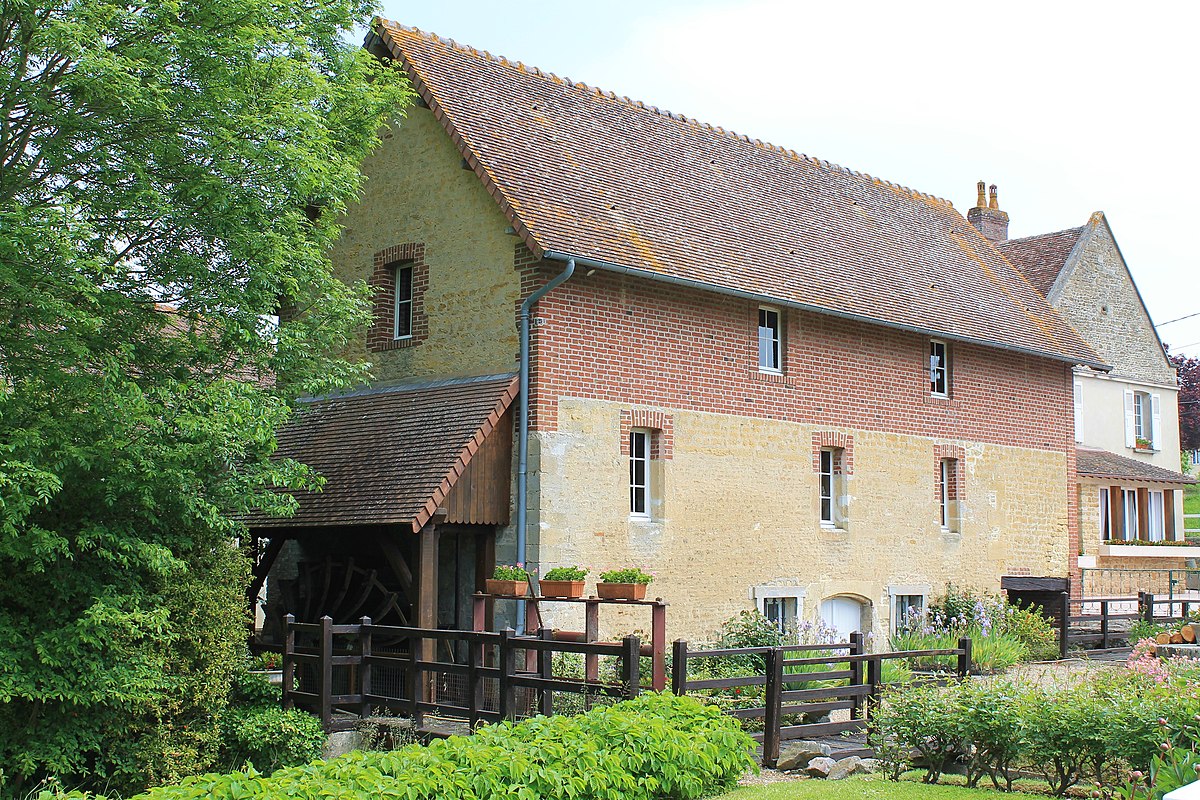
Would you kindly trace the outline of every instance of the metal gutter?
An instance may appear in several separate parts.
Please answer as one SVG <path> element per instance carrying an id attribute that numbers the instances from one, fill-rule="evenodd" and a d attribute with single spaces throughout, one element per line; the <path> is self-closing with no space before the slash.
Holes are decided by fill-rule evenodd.
<path id="1" fill-rule="evenodd" d="M 883 321 L 876 318 L 836 310 L 821 306 L 782 299 L 777 297 L 740 290 L 686 278 L 649 271 L 557 251 L 547 250 L 543 256 L 546 260 L 567 261 L 588 267 L 675 285 L 706 292 L 711 292 L 781 307 L 793 308 L 918 334 L 1049 359 L 1073 365 L 1082 365 L 1104 372 L 1110 372 L 1111 366 L 1099 362 L 1081 361 L 1037 350 L 966 336 L 951 334 L 939 330 Z"/>

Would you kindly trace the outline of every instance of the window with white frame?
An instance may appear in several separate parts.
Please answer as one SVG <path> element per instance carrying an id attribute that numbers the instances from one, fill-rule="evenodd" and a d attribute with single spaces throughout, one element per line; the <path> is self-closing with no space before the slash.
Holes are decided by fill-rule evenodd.
<path id="1" fill-rule="evenodd" d="M 760 307 L 758 311 L 758 363 L 760 370 L 778 372 L 782 370 L 781 348 L 782 344 L 781 333 L 781 315 L 778 310 L 764 307 Z"/>
<path id="2" fill-rule="evenodd" d="M 1140 539 L 1137 489 L 1122 489 L 1123 523 L 1123 539 L 1129 541 Z"/>
<path id="3" fill-rule="evenodd" d="M 941 397 L 948 397 L 949 377 L 948 346 L 946 342 L 932 338 L 929 343 L 929 378 L 931 395 Z"/>
<path id="4" fill-rule="evenodd" d="M 1126 446 L 1138 450 L 1160 450 L 1162 445 L 1161 422 L 1161 397 L 1157 394 L 1140 391 L 1126 390 L 1124 393 Z"/>
<path id="5" fill-rule="evenodd" d="M 755 600 L 758 611 L 765 617 L 782 633 L 788 633 L 796 630 L 802 608 L 804 591 L 798 587 L 760 586 L 752 589 L 751 593 Z"/>
<path id="6" fill-rule="evenodd" d="M 648 517 L 651 485 L 650 460 L 651 431 L 644 429 L 635 429 L 630 431 L 629 447 L 630 501 L 630 515 L 640 517 Z"/>
<path id="7" fill-rule="evenodd" d="M 394 277 L 393 340 L 411 339 L 413 331 L 413 264 L 399 263 L 394 266 Z"/>
<path id="8" fill-rule="evenodd" d="M 1148 528 L 1147 534 L 1150 541 L 1163 541 L 1165 537 L 1165 521 L 1164 492 L 1152 490 L 1148 494 L 1147 522 Z"/>
<path id="9" fill-rule="evenodd" d="M 819 520 L 823 527 L 842 527 L 842 520 L 838 502 L 841 490 L 843 450 L 839 448 L 821 448 L 819 455 Z"/>
<path id="10" fill-rule="evenodd" d="M 894 594 L 893 599 L 893 613 L 892 618 L 893 632 L 897 633 L 911 630 L 918 625 L 925 612 L 925 596 L 921 594 Z"/>
<path id="11" fill-rule="evenodd" d="M 1101 541 L 1107 541 L 1112 539 L 1110 505 L 1109 507 L 1110 493 L 1108 487 L 1100 487 L 1098 491 L 1098 505 L 1099 513 L 1098 526 Z"/>
<path id="12" fill-rule="evenodd" d="M 958 460 L 953 458 L 943 458 L 938 461 L 937 489 L 939 508 L 940 525 L 944 531 L 958 532 L 960 528 L 959 522 L 958 495 Z"/>
<path id="13" fill-rule="evenodd" d="M 1075 439 L 1076 443 L 1082 443 L 1084 439 L 1083 398 L 1083 387 L 1081 382 L 1077 381 L 1073 385 L 1074 404 L 1074 421 Z"/>

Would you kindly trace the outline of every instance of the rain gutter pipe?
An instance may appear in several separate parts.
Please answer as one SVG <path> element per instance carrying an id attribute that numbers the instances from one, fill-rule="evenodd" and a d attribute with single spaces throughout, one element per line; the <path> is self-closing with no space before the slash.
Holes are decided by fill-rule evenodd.
<path id="1" fill-rule="evenodd" d="M 522 303 L 519 316 L 520 324 L 520 350 L 518 459 L 516 541 L 517 558 L 523 564 L 527 563 L 527 493 L 528 467 L 530 355 L 530 314 L 533 307 L 539 300 L 571 277 L 575 271 L 576 262 L 574 258 L 560 256 L 557 260 L 566 260 L 565 269 L 546 284 L 534 292 Z M 516 626 L 518 634 L 525 634 L 525 601 L 521 599 L 518 603 Z"/>

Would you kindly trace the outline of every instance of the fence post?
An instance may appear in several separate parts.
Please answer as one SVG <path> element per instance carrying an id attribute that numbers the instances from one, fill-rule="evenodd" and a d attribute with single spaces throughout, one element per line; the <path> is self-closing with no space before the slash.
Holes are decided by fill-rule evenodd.
<path id="1" fill-rule="evenodd" d="M 638 696 L 640 689 L 640 668 L 641 648 L 640 641 L 637 636 L 629 635 L 622 640 L 622 681 L 626 686 L 626 697 L 631 698 Z"/>
<path id="2" fill-rule="evenodd" d="M 666 690 L 666 673 L 665 666 L 666 644 L 666 604 L 656 601 L 652 608 L 652 662 L 653 666 L 651 688 L 660 692 Z"/>
<path id="3" fill-rule="evenodd" d="M 862 632 L 854 632 L 849 635 L 850 646 L 849 651 L 851 656 L 862 655 L 865 651 L 865 638 Z M 851 675 L 850 686 L 862 686 L 863 671 L 861 661 L 855 660 L 849 663 Z M 852 699 L 853 706 L 849 709 L 850 719 L 858 719 L 861 714 L 861 708 L 863 700 L 862 696 L 855 695 Z"/>
<path id="4" fill-rule="evenodd" d="M 538 649 L 537 654 L 538 677 L 548 680 L 553 679 L 553 655 L 551 651 Z M 553 691 L 548 688 L 541 688 L 539 694 L 540 713 L 545 716 L 551 716 L 553 712 Z M 554 641 L 554 629 L 543 628 L 538 630 L 538 638 L 544 641 Z"/>
<path id="5" fill-rule="evenodd" d="M 481 658 L 481 645 L 473 641 L 468 641 L 467 683 L 468 699 L 468 716 L 471 729 L 475 729 L 479 721 L 479 711 L 483 704 L 482 685 L 478 671 Z"/>
<path id="6" fill-rule="evenodd" d="M 325 614 L 320 620 L 319 671 L 320 676 L 319 695 L 319 715 L 324 729 L 327 733 L 330 729 L 332 713 L 332 665 L 333 647 L 332 618 Z"/>
<path id="7" fill-rule="evenodd" d="M 1101 649 L 1109 649 L 1109 600 L 1100 600 L 1100 607 L 1101 616 L 1100 621 Z"/>
<path id="8" fill-rule="evenodd" d="M 513 681 L 515 649 L 511 640 L 516 632 L 510 628 L 505 628 L 500 632 L 499 653 L 500 668 L 499 685 L 499 712 L 502 719 L 515 719 L 515 688 Z"/>
<path id="9" fill-rule="evenodd" d="M 777 765 L 780 751 L 781 698 L 783 679 L 783 648 L 772 648 L 766 652 L 765 667 L 764 731 L 763 740 L 763 766 L 773 768 Z"/>
<path id="10" fill-rule="evenodd" d="M 422 713 L 419 705 L 421 701 L 422 691 L 421 671 L 419 667 L 420 653 L 422 642 L 419 636 L 414 634 L 409 637 L 408 662 L 406 676 L 410 707 L 410 715 L 416 727 L 420 729 L 422 721 Z"/>
<path id="11" fill-rule="evenodd" d="M 293 654 L 295 650 L 295 632 L 294 628 L 295 616 L 288 613 L 285 617 L 285 634 L 282 661 L 282 704 L 285 709 L 292 708 L 294 704 L 294 699 L 292 695 L 294 688 L 294 667 Z"/>
<path id="12" fill-rule="evenodd" d="M 685 696 L 687 689 L 687 658 L 688 648 L 686 640 L 680 639 L 674 642 L 672 662 L 672 692 L 677 696 Z"/>
<path id="13" fill-rule="evenodd" d="M 360 677 L 360 716 L 364 718 L 371 716 L 372 704 L 368 698 L 372 693 L 372 634 L 371 629 L 372 621 L 369 616 L 363 616 L 360 621 L 360 640 L 361 658 L 359 671 Z"/>
<path id="14" fill-rule="evenodd" d="M 969 675 L 972 656 L 972 641 L 970 637 L 963 637 L 959 639 L 958 646 L 960 652 L 958 656 L 957 673 L 960 678 L 965 678 Z"/>
<path id="15" fill-rule="evenodd" d="M 1069 648 L 1070 606 L 1070 596 L 1068 592 L 1062 592 L 1060 596 L 1059 642 L 1061 659 L 1067 659 Z"/>
<path id="16" fill-rule="evenodd" d="M 1142 609 L 1144 620 L 1148 623 L 1153 624 L 1155 615 L 1154 607 L 1155 603 L 1155 595 L 1149 592 L 1140 594 L 1140 598 L 1144 604 Z"/>
<path id="17" fill-rule="evenodd" d="M 864 717 L 868 718 L 872 716 L 875 707 L 878 702 L 882 677 L 882 659 L 877 657 L 869 659 L 867 663 L 866 682 L 870 687 L 870 692 L 864 704 Z"/>

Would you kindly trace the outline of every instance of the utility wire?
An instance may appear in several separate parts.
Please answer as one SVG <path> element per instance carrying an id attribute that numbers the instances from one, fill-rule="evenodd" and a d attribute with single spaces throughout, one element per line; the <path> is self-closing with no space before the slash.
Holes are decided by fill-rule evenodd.
<path id="1" fill-rule="evenodd" d="M 1156 328 L 1157 328 L 1195 317 L 1200 316 L 1200 312 L 1196 312 L 1184 316 L 1179 318 L 1174 319 L 1164 322 L 1154 326 Z"/>

